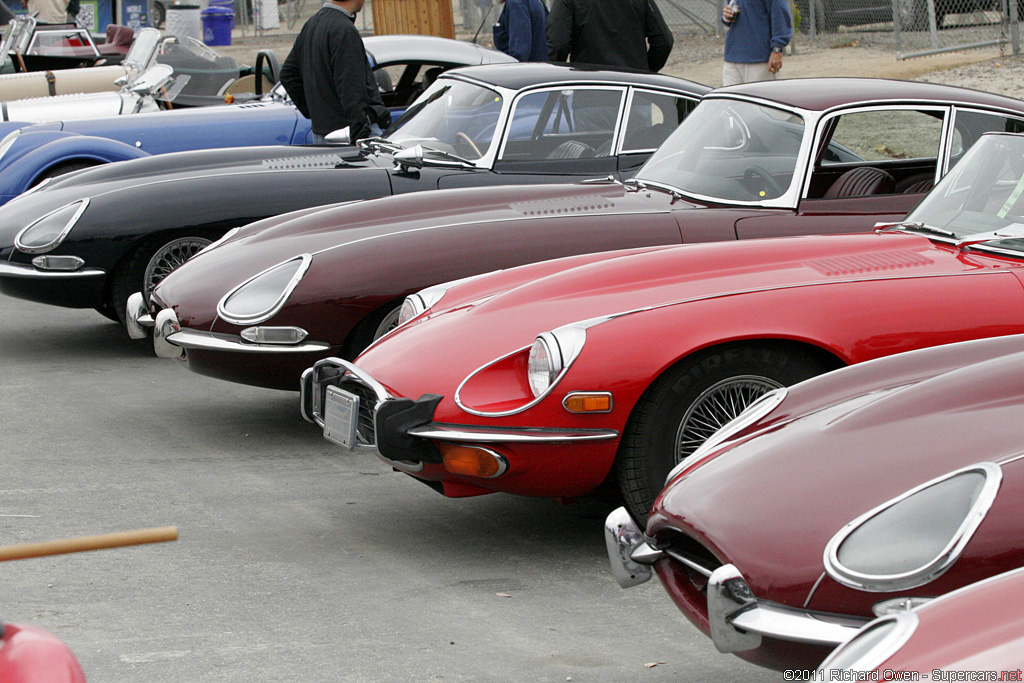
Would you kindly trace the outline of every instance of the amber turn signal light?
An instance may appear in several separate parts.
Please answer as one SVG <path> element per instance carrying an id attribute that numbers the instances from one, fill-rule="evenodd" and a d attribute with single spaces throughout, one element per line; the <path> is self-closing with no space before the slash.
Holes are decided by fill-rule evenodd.
<path id="1" fill-rule="evenodd" d="M 505 460 L 499 455 L 491 450 L 479 447 L 459 444 L 439 443 L 439 448 L 441 452 L 444 467 L 449 473 L 485 478 L 493 477 L 503 473 L 506 468 Z"/>
<path id="2" fill-rule="evenodd" d="M 605 392 L 578 392 L 567 395 L 563 401 L 563 405 L 568 412 L 575 413 L 606 413 L 612 411 L 612 394 Z"/>

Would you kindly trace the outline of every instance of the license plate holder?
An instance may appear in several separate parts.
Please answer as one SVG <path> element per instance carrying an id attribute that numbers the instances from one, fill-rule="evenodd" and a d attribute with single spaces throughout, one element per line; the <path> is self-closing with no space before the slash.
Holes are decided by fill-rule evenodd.
<path id="1" fill-rule="evenodd" d="M 328 440 L 350 450 L 354 448 L 357 442 L 356 431 L 358 425 L 359 409 L 359 396 L 330 385 L 326 390 L 323 415 L 324 425 L 324 437 Z"/>

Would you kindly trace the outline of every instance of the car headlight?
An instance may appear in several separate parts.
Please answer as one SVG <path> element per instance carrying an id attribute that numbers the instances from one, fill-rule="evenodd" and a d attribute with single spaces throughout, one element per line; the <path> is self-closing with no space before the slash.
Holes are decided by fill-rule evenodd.
<path id="1" fill-rule="evenodd" d="M 446 284 L 425 289 L 406 297 L 400 310 L 397 326 L 401 326 L 422 314 L 431 308 L 442 299 L 447 290 L 450 285 Z"/>
<path id="2" fill-rule="evenodd" d="M 813 680 L 859 680 L 843 676 L 838 672 L 870 672 L 885 662 L 903 647 L 916 630 L 919 620 L 916 614 L 908 611 L 878 619 L 865 626 L 851 639 L 839 647 L 823 662 L 818 670 L 820 677 Z"/>
<path id="3" fill-rule="evenodd" d="M 736 417 L 717 430 L 687 457 L 677 464 L 670 472 L 665 480 L 666 484 L 687 468 L 698 462 L 735 434 L 750 426 L 774 410 L 785 398 L 788 392 L 787 388 L 783 387 L 768 392 L 757 398 Z"/>
<path id="4" fill-rule="evenodd" d="M 21 251 L 28 253 L 43 253 L 53 250 L 62 242 L 89 205 L 89 199 L 84 198 L 55 210 L 39 219 L 18 233 L 15 239 L 15 246 Z"/>
<path id="5" fill-rule="evenodd" d="M 225 320 L 238 324 L 247 324 L 261 322 L 273 316 L 283 305 L 310 265 L 312 258 L 310 254 L 303 254 L 270 268 L 251 278 L 228 293 L 218 304 L 218 314 Z"/>
<path id="6" fill-rule="evenodd" d="M 824 554 L 825 569 L 840 584 L 863 590 L 880 592 L 907 589 L 926 584 L 942 574 L 956 561 L 980 524 L 995 498 L 1002 478 L 1001 469 L 993 463 L 985 462 L 966 467 L 925 483 L 866 513 L 845 526 L 829 541 Z"/>
<path id="7" fill-rule="evenodd" d="M 567 326 L 538 336 L 530 349 L 527 367 L 528 382 L 535 397 L 540 397 L 552 388 L 561 374 L 571 365 L 582 349 L 586 336 L 585 329 L 574 326 Z"/>

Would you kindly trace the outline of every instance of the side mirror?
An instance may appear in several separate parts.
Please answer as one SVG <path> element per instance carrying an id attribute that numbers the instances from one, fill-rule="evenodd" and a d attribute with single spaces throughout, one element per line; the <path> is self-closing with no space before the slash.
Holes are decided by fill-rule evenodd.
<path id="1" fill-rule="evenodd" d="M 421 145 L 416 145 L 410 148 L 401 150 L 394 154 L 394 160 L 404 167 L 409 167 L 422 168 L 424 155 L 423 149 Z"/>
<path id="2" fill-rule="evenodd" d="M 348 126 L 341 129 L 333 131 L 325 136 L 326 142 L 333 145 L 352 145 L 350 127 Z"/>

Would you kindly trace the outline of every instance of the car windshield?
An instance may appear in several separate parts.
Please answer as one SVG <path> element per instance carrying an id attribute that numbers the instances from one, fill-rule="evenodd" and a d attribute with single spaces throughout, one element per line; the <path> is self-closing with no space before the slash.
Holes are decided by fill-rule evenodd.
<path id="1" fill-rule="evenodd" d="M 921 202 L 906 218 L 904 225 L 911 229 L 917 224 L 926 229 L 946 231 L 959 238 L 1000 230 L 1019 234 L 1024 228 L 1024 136 L 1011 134 L 985 134 L 954 168 Z M 1024 239 L 1005 239 L 988 243 L 1003 249 L 1024 252 Z"/>
<path id="2" fill-rule="evenodd" d="M 455 155 L 468 160 L 478 159 L 486 154 L 492 143 L 504 99 L 497 91 L 474 84 L 451 79 L 439 79 L 411 105 L 407 111 L 385 134 L 386 140 L 405 148 L 421 144 L 427 154 L 432 150 Z"/>
<path id="3" fill-rule="evenodd" d="M 805 129 L 803 118 L 792 112 L 749 102 L 724 99 L 707 99 L 700 103 L 636 174 L 636 179 L 670 186 L 686 194 L 727 201 L 755 202 L 779 197 L 786 193 L 794 178 L 797 160 Z"/>

